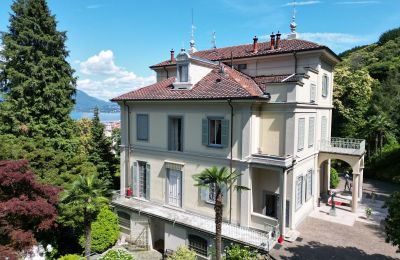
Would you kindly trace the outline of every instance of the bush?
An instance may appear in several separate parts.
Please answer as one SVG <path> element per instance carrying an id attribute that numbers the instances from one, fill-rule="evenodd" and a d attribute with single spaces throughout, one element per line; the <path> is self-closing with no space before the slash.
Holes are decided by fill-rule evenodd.
<path id="1" fill-rule="evenodd" d="M 241 245 L 235 244 L 231 244 L 230 246 L 225 249 L 226 253 L 226 257 L 224 258 L 231 260 L 253 260 L 257 259 L 257 251 L 253 250 L 246 246 L 244 247 L 239 246 Z"/>
<path id="2" fill-rule="evenodd" d="M 331 167 L 330 178 L 330 187 L 333 188 L 337 188 L 337 187 L 339 184 L 339 177 L 337 172 L 336 169 L 332 168 Z"/>
<path id="3" fill-rule="evenodd" d="M 118 218 L 116 214 L 106 207 L 101 209 L 95 221 L 91 224 L 92 230 L 92 236 L 91 247 L 93 252 L 97 252 L 99 253 L 103 252 L 115 244 L 119 237 L 120 230 L 118 222 Z M 85 239 L 83 235 L 79 239 L 80 246 L 84 247 Z"/>
<path id="4" fill-rule="evenodd" d="M 370 157 L 367 162 L 364 174 L 368 177 L 391 182 L 400 183 L 400 163 L 398 159 L 400 156 L 400 144 L 396 143 L 391 143 L 393 144 L 388 144 L 383 147 L 382 153 L 377 153 Z"/>
<path id="5" fill-rule="evenodd" d="M 195 260 L 197 259 L 196 254 L 193 250 L 191 250 L 185 246 L 180 246 L 175 253 L 166 260 Z"/>
<path id="6" fill-rule="evenodd" d="M 57 259 L 59 260 L 86 260 L 86 258 L 76 254 L 68 254 L 63 256 L 59 258 Z"/>
<path id="7" fill-rule="evenodd" d="M 111 249 L 113 250 L 109 250 L 100 260 L 134 260 L 134 257 L 126 251 L 121 249 Z"/>

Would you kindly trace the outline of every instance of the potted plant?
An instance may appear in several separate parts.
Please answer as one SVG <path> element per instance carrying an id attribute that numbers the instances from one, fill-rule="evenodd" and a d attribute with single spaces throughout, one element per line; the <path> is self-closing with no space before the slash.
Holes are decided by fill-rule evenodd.
<path id="1" fill-rule="evenodd" d="M 365 209 L 366 218 L 369 219 L 372 213 L 372 209 L 368 207 Z"/>

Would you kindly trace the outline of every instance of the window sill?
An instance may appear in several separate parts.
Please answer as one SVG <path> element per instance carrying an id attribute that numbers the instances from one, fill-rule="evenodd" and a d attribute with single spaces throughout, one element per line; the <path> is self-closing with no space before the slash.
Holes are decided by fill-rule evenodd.
<path id="1" fill-rule="evenodd" d="M 224 146 L 217 144 L 210 144 L 206 146 L 209 146 L 207 147 L 216 148 L 224 148 Z"/>

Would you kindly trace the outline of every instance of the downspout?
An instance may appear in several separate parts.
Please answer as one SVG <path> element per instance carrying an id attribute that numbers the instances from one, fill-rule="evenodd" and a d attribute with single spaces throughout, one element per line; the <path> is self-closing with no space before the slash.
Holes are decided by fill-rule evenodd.
<path id="1" fill-rule="evenodd" d="M 163 66 L 163 68 L 167 75 L 167 80 L 169 77 L 169 73 L 165 66 Z"/>
<path id="2" fill-rule="evenodd" d="M 295 50 L 293 53 L 295 62 L 294 65 L 294 74 L 297 74 L 297 53 Z"/>
<path id="3" fill-rule="evenodd" d="M 120 194 L 123 195 L 125 195 L 125 189 L 127 185 L 127 180 L 130 178 L 128 178 L 130 162 L 130 146 L 131 142 L 130 135 L 130 109 L 129 105 L 126 104 L 126 101 L 124 101 L 124 105 L 127 109 L 128 113 L 127 123 L 128 133 L 127 138 L 128 136 L 127 145 L 125 145 L 125 167 L 125 171 L 126 173 L 124 177 L 125 179 L 125 187 L 123 187 L 124 189 L 124 194 Z"/>
<path id="4" fill-rule="evenodd" d="M 230 107 L 231 112 L 230 115 L 230 174 L 232 174 L 233 168 L 233 107 L 231 103 L 231 99 L 228 99 L 228 104 Z M 230 206 L 229 213 L 229 223 L 232 223 L 232 202 L 233 192 L 232 188 L 234 187 L 231 187 L 230 189 L 230 193 L 229 208 Z"/>

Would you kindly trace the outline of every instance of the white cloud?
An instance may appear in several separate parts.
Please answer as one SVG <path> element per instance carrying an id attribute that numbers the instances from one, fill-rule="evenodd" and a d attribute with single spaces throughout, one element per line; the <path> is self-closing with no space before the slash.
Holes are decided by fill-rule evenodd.
<path id="1" fill-rule="evenodd" d="M 341 2 L 337 2 L 336 4 L 349 5 L 365 4 L 377 4 L 381 2 L 379 1 L 345 1 Z"/>
<path id="2" fill-rule="evenodd" d="M 99 54 L 95 55 L 80 63 L 80 71 L 86 77 L 77 81 L 78 89 L 82 90 L 91 95 L 106 100 L 155 82 L 155 76 L 144 77 L 138 76 L 134 73 L 116 65 L 114 61 L 114 56 L 112 50 L 102 50 Z"/>
<path id="3" fill-rule="evenodd" d="M 299 33 L 299 38 L 302 39 L 318 43 L 326 46 L 338 52 L 342 52 L 343 51 L 351 48 L 358 45 L 364 44 L 368 42 L 368 37 L 364 37 L 343 33 L 316 32 L 317 33 Z"/>
<path id="4" fill-rule="evenodd" d="M 318 4 L 322 2 L 320 1 L 300 1 L 298 2 L 290 2 L 285 4 L 284 6 L 292 6 L 296 5 L 297 6 L 307 5 Z"/>

